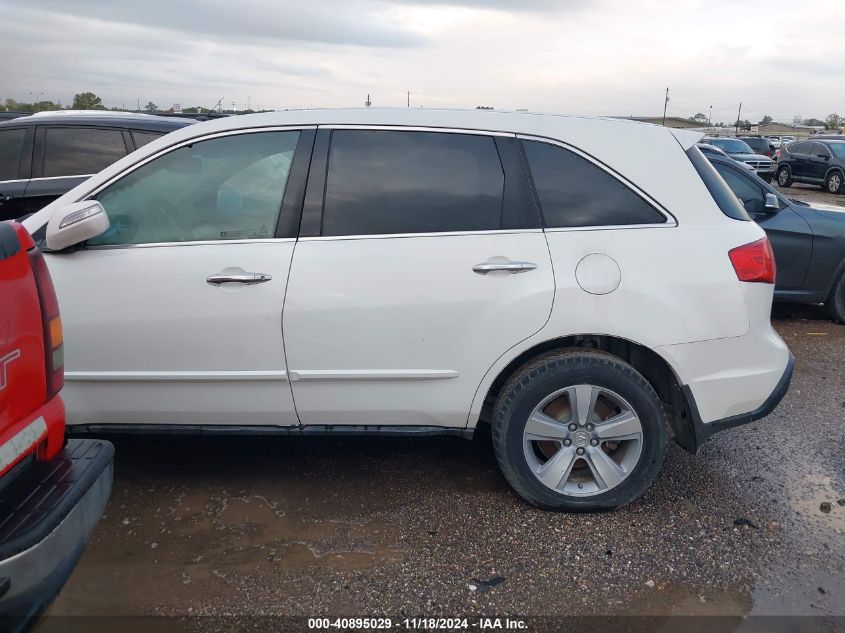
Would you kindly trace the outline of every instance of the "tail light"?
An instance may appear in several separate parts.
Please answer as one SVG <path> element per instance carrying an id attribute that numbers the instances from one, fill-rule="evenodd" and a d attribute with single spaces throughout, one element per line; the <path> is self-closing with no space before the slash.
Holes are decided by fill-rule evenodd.
<path id="1" fill-rule="evenodd" d="M 62 389 L 64 380 L 63 355 L 63 334 L 57 299 L 53 283 L 44 258 L 40 250 L 34 248 L 29 251 L 30 264 L 33 270 L 41 308 L 41 314 L 44 332 L 45 352 L 45 366 L 47 381 L 47 398 L 50 399 Z"/>
<path id="2" fill-rule="evenodd" d="M 739 280 L 744 282 L 775 283 L 776 273 L 776 265 L 774 255 L 768 238 L 763 238 L 757 241 L 729 250 L 729 257 Z"/>

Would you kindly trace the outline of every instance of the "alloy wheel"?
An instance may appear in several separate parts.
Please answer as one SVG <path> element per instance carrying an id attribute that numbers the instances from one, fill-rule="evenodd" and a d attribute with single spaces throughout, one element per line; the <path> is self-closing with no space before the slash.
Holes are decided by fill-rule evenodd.
<path id="1" fill-rule="evenodd" d="M 630 404 L 615 392 L 594 385 L 578 384 L 556 391 L 545 398 L 534 408 L 526 423 L 523 433 L 523 448 L 527 464 L 536 478 L 547 487 L 559 493 L 576 496 L 591 496 L 603 493 L 621 484 L 631 473 L 639 460 L 643 443 L 643 427 L 638 415 Z"/>
<path id="2" fill-rule="evenodd" d="M 833 173 L 828 179 L 828 191 L 831 193 L 838 193 L 841 187 L 842 183 L 842 179 L 838 173 Z"/>

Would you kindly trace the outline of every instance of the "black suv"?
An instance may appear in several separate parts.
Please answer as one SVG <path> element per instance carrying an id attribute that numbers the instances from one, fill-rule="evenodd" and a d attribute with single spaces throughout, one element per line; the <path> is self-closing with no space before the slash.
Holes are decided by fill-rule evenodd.
<path id="1" fill-rule="evenodd" d="M 824 303 L 831 317 L 838 322 L 845 322 L 845 207 L 803 202 L 788 198 L 733 159 L 711 154 L 707 158 L 744 206 L 750 217 L 764 229 L 772 245 L 777 265 L 774 300 L 814 304 Z"/>
<path id="2" fill-rule="evenodd" d="M 752 137 L 740 137 L 740 140 L 744 141 L 756 154 L 766 156 L 771 158 L 773 154 L 773 148 L 770 144 L 767 139 L 759 136 L 755 137 L 751 136 Z"/>
<path id="3" fill-rule="evenodd" d="M 17 218 L 33 213 L 82 182 L 90 176 L 143 145 L 166 133 L 196 122 L 192 119 L 180 119 L 133 113 L 90 111 L 56 111 L 41 113 L 0 122 L 0 221 Z"/>
<path id="4" fill-rule="evenodd" d="M 791 143 L 782 149 L 778 162 L 777 181 L 781 187 L 787 187 L 796 182 L 819 185 L 830 193 L 845 193 L 845 141 L 833 140 L 806 140 Z"/>

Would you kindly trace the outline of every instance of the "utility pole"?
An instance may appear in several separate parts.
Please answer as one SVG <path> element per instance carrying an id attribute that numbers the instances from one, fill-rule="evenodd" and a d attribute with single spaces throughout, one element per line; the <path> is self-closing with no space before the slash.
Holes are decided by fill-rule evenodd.
<path id="1" fill-rule="evenodd" d="M 664 104 L 663 119 L 662 123 L 664 127 L 665 125 L 666 112 L 669 100 L 669 88 L 667 85 L 665 99 Z"/>
<path id="2" fill-rule="evenodd" d="M 407 106 L 409 109 L 410 105 L 410 93 L 408 90 L 407 95 Z"/>
<path id="3" fill-rule="evenodd" d="M 708 126 L 708 127 L 712 127 L 712 105 L 709 106 Z"/>
<path id="4" fill-rule="evenodd" d="M 740 121 L 742 104 L 740 101 L 739 107 L 736 124 L 735 131 L 735 136 L 738 136 L 738 130 Z"/>
<path id="5" fill-rule="evenodd" d="M 140 97 L 138 97 L 137 100 L 137 111 L 140 112 Z"/>
<path id="6" fill-rule="evenodd" d="M 372 104 L 371 99 L 369 94 L 367 94 L 367 97 L 365 103 L 365 107 L 371 107 Z"/>

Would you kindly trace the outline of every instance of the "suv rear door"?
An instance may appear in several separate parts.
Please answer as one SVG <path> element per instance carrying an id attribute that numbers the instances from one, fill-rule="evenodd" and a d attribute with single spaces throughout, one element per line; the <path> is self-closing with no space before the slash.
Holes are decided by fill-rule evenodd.
<path id="1" fill-rule="evenodd" d="M 466 427 L 473 396 L 485 373 L 506 350 L 541 329 L 549 317 L 554 294 L 554 281 L 549 252 L 513 135 L 431 130 L 321 128 L 315 146 L 299 238 L 294 254 L 283 316 L 285 345 L 298 417 L 303 425 L 388 425 Z"/>
<path id="2" fill-rule="evenodd" d="M 788 144 L 788 150 L 790 157 L 789 164 L 793 175 L 801 178 L 808 177 L 812 177 L 810 173 L 810 159 L 809 155 L 811 143 L 804 141 Z"/>
<path id="3" fill-rule="evenodd" d="M 134 150 L 129 131 L 119 128 L 61 125 L 39 125 L 36 129 L 32 179 L 26 191 L 28 213 L 35 212 L 107 166 Z"/>
<path id="4" fill-rule="evenodd" d="M 34 128 L 26 126 L 16 127 L 8 127 L 4 125 L 0 129 L 0 221 L 18 218 L 27 212 L 23 198 L 30 176 L 33 136 Z"/>
<path id="5" fill-rule="evenodd" d="M 817 142 L 812 142 L 810 149 L 808 163 L 808 176 L 813 178 L 824 179 L 831 163 L 831 153 L 825 145 Z"/>

